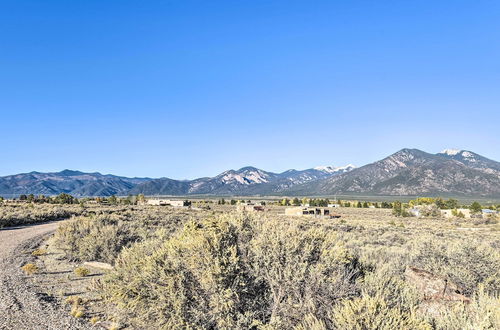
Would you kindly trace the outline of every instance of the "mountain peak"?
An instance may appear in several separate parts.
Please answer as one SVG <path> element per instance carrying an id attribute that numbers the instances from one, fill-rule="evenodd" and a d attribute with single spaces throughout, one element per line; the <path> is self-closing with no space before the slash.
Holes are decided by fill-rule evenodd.
<path id="1" fill-rule="evenodd" d="M 75 176 L 84 174 L 83 172 L 74 170 L 73 170 L 66 169 L 58 173 L 59 175 L 66 176 Z"/>
<path id="2" fill-rule="evenodd" d="M 394 154 L 417 154 L 424 153 L 424 152 L 418 149 L 414 148 L 404 148 Z"/>
<path id="3" fill-rule="evenodd" d="M 416 149 L 404 148 L 386 158 L 386 159 L 391 160 L 396 160 L 402 162 L 410 161 L 417 158 L 424 157 L 430 155 L 425 152 L 418 149 Z"/>
<path id="4" fill-rule="evenodd" d="M 245 166 L 247 167 L 243 167 L 236 171 L 237 172 L 256 171 L 263 171 L 255 167 L 251 166 Z"/>

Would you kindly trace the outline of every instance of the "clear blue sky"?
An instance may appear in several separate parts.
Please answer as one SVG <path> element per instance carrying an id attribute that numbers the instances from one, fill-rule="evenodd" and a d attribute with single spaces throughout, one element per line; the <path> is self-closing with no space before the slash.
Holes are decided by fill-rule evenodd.
<path id="1" fill-rule="evenodd" d="M 324 165 L 364 164 L 378 160 L 404 147 L 412 147 L 435 153 L 447 147 L 468 149 L 500 161 L 500 1 L 494 1 L 179 1 L 47 1 L 0 0 L 0 175 L 31 171 L 58 171 L 66 168 L 131 176 L 169 177 L 181 179 L 215 175 L 226 169 L 250 165 L 273 171 Z"/>

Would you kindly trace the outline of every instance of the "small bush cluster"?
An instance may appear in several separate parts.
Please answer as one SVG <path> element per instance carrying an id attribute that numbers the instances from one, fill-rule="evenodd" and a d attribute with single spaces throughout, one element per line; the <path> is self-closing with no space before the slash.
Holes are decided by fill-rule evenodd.
<path id="1" fill-rule="evenodd" d="M 480 242 L 460 241 L 451 240 L 444 242 L 430 238 L 418 241 L 412 249 L 414 253 L 412 257 L 411 264 L 443 276 L 458 284 L 466 295 L 473 295 L 478 289 L 481 284 L 485 291 L 492 294 L 496 294 L 500 293 L 500 251 Z"/>
<path id="2" fill-rule="evenodd" d="M 121 250 L 140 239 L 140 230 L 137 226 L 125 221 L 122 217 L 112 214 L 110 215 L 101 215 L 93 217 L 78 217 L 69 222 L 62 224 L 57 230 L 55 236 L 55 240 L 57 244 L 64 252 L 70 260 L 81 261 L 95 261 L 112 262 Z"/>
<path id="3" fill-rule="evenodd" d="M 85 310 L 83 306 L 82 307 L 83 300 L 81 297 L 77 296 L 70 296 L 64 301 L 68 304 L 72 305 L 70 313 L 70 315 L 76 318 L 80 318 L 84 316 L 85 314 Z"/>
<path id="4" fill-rule="evenodd" d="M 80 277 L 85 277 L 89 275 L 90 274 L 90 270 L 84 267 L 77 267 L 74 271 L 75 275 L 79 276 Z"/>
<path id="5" fill-rule="evenodd" d="M 47 254 L 47 250 L 46 249 L 38 248 L 40 249 L 35 249 L 31 254 L 34 256 L 41 256 Z"/>
<path id="6" fill-rule="evenodd" d="M 445 330 L 452 329 L 500 329 L 500 298 L 486 294 L 481 288 L 474 296 L 474 298 L 470 305 L 458 304 L 449 309 L 441 311 L 441 315 L 433 320 L 435 329 Z"/>
<path id="7" fill-rule="evenodd" d="M 167 208 L 160 208 L 156 209 L 135 207 L 112 207 L 108 208 L 87 209 L 84 216 L 77 217 L 59 226 L 55 236 L 55 244 L 64 251 L 68 259 L 75 261 L 100 261 L 112 263 L 122 249 L 153 235 L 157 231 L 161 230 L 164 235 L 170 235 L 191 218 L 195 219 L 204 217 L 207 213 L 184 211 L 173 211 Z"/>
<path id="8" fill-rule="evenodd" d="M 405 311 L 397 307 L 390 307 L 385 300 L 378 297 L 365 296 L 352 300 L 348 300 L 342 303 L 342 305 L 334 309 L 332 317 L 333 321 L 337 328 L 342 329 L 351 329 L 355 330 L 372 329 L 382 329 L 386 330 L 397 329 L 414 329 L 431 330 L 431 325 L 417 315 L 416 311 Z"/>
<path id="9" fill-rule="evenodd" d="M 39 267 L 34 264 L 30 263 L 28 263 L 21 267 L 21 268 L 25 273 L 27 275 L 32 275 L 38 272 L 39 271 Z"/>

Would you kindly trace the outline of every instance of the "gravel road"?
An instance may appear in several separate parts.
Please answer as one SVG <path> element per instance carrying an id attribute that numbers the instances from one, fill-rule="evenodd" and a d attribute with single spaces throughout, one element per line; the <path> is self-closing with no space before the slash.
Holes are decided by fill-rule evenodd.
<path id="1" fill-rule="evenodd" d="M 70 316 L 60 307 L 51 301 L 50 297 L 36 292 L 36 288 L 32 287 L 29 280 L 20 269 L 29 259 L 30 255 L 24 252 L 33 250 L 43 239 L 57 228 L 58 223 L 44 223 L 46 224 L 7 228 L 0 230 L 0 329 L 74 329 L 90 329 L 90 326 Z"/>

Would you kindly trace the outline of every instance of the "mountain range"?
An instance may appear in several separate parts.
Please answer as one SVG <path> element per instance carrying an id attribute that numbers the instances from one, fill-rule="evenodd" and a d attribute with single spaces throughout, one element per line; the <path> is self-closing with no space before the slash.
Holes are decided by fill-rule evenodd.
<path id="1" fill-rule="evenodd" d="M 13 197 L 21 194 L 50 195 L 56 195 L 62 193 L 68 193 L 77 196 L 103 196 L 120 195 L 140 184 L 152 180 L 148 178 L 130 178 L 111 175 L 103 175 L 99 173 L 86 173 L 78 171 L 68 170 L 54 173 L 47 173 L 33 172 L 0 177 L 0 196 Z"/>
<path id="2" fill-rule="evenodd" d="M 118 176 L 67 170 L 53 173 L 34 172 L 0 177 L 0 196 L 11 197 L 28 193 L 51 195 L 67 193 L 77 196 L 102 196 L 135 194 L 156 195 L 208 195 L 225 196 L 268 195 L 281 196 L 379 195 L 390 196 L 437 196 L 500 197 L 500 163 L 479 155 L 470 151 L 449 149 L 437 154 L 432 154 L 416 149 L 403 149 L 379 161 L 357 168 L 351 165 L 341 167 L 321 166 L 304 170 L 290 170 L 280 173 L 269 172 L 253 167 L 245 167 L 238 170 L 228 170 L 214 177 L 208 177 L 191 180 L 178 180 L 167 178 L 130 178 Z"/>
<path id="3" fill-rule="evenodd" d="M 350 195 L 359 195 L 414 196 L 418 195 L 429 196 L 500 197 L 500 163 L 486 158 L 470 151 L 454 150 L 447 149 L 437 154 L 430 154 L 417 149 L 403 149 L 381 160 L 353 170 L 345 174 L 299 185 L 292 188 L 287 192 L 291 195 L 309 194 L 313 192 L 318 195 L 331 195 L 335 194 Z"/>

